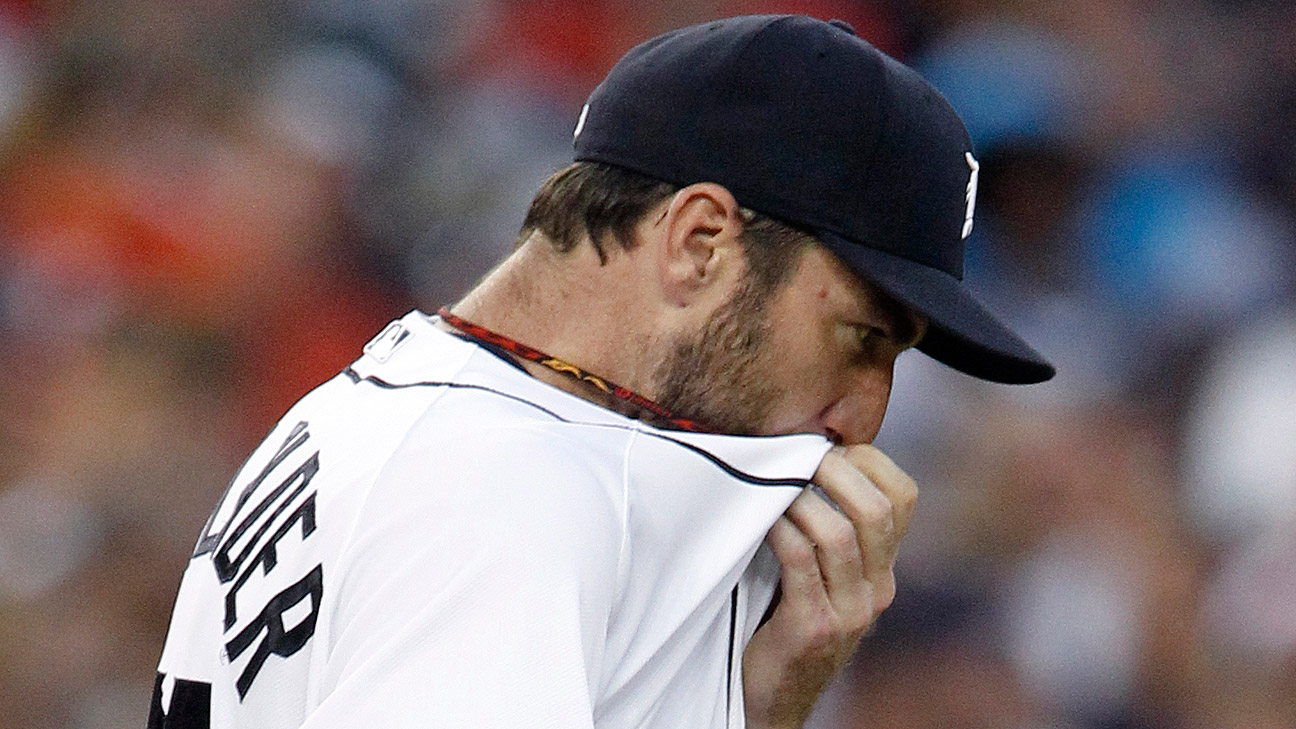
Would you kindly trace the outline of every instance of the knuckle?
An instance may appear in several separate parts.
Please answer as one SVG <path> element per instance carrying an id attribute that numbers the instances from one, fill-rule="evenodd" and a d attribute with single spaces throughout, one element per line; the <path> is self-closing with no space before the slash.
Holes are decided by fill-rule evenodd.
<path id="1" fill-rule="evenodd" d="M 860 519 L 869 529 L 880 530 L 889 529 L 893 523 L 894 508 L 890 500 L 878 495 L 862 500 L 860 507 Z"/>
<path id="2" fill-rule="evenodd" d="M 892 604 L 896 595 L 896 583 L 893 570 L 887 570 L 873 585 L 873 606 L 874 614 L 879 614 Z"/>
<path id="3" fill-rule="evenodd" d="M 850 522 L 843 518 L 836 520 L 824 530 L 823 546 L 838 553 L 849 552 L 857 548 L 857 534 L 855 528 Z"/>
<path id="4" fill-rule="evenodd" d="M 895 590 L 893 588 L 889 590 L 880 590 L 875 595 L 874 608 L 875 614 L 879 614 L 889 608 L 893 602 L 895 597 Z"/>
<path id="5" fill-rule="evenodd" d="M 916 501 L 919 495 L 919 488 L 917 482 L 911 477 L 904 475 L 896 480 L 895 490 L 897 494 L 897 499 L 911 505 Z"/>
<path id="6" fill-rule="evenodd" d="M 807 571 L 817 567 L 817 558 L 813 546 L 807 542 L 793 541 L 784 545 L 777 555 L 784 566 L 799 571 Z"/>

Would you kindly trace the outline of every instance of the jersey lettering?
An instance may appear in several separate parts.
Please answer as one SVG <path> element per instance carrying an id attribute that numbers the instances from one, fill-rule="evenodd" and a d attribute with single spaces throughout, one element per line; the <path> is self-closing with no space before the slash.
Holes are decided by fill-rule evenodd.
<path id="1" fill-rule="evenodd" d="M 223 539 L 226 532 L 237 514 L 254 492 L 275 468 L 279 465 L 308 439 L 309 434 L 305 432 L 309 424 L 303 421 L 295 426 L 278 450 L 257 477 L 243 489 L 233 510 L 218 533 L 213 534 L 212 529 L 237 479 L 237 475 L 210 516 L 192 556 L 196 558 L 211 552 Z M 242 474 L 243 468 L 238 473 Z"/>
<path id="2" fill-rule="evenodd" d="M 268 575 L 277 563 L 277 554 L 276 545 L 290 530 L 294 524 L 300 523 L 303 542 L 315 529 L 315 493 L 312 493 L 290 517 L 282 523 L 271 538 L 233 584 L 226 596 L 224 626 L 227 631 L 232 627 L 237 619 L 236 604 L 237 593 L 253 573 L 258 564 L 262 566 L 263 574 Z"/>
<path id="3" fill-rule="evenodd" d="M 319 454 L 317 450 L 299 467 L 260 501 L 257 505 L 238 525 L 215 553 L 213 562 L 222 583 L 231 581 L 244 561 L 249 558 L 266 533 L 280 516 L 308 486 L 319 469 Z M 277 500 L 279 502 L 268 518 L 262 520 L 242 551 L 231 560 L 230 554 L 236 544 Z M 278 500 L 297 480 L 301 480 L 284 499 Z"/>
<path id="4" fill-rule="evenodd" d="M 298 652 L 314 633 L 319 613 L 323 592 L 322 565 L 318 565 L 303 578 L 276 595 L 253 621 L 226 644 L 226 651 L 231 661 L 237 660 L 264 631 L 265 637 L 258 645 L 236 682 L 236 686 L 240 699 L 245 697 L 252 683 L 271 654 L 286 658 Z M 283 615 L 303 602 L 306 598 L 310 599 L 310 612 L 292 628 L 286 630 Z"/>
<path id="5" fill-rule="evenodd" d="M 297 423 L 258 475 L 240 491 L 228 514 L 224 514 L 225 497 L 208 522 L 193 556 L 209 555 L 220 584 L 229 584 L 224 596 L 223 630 L 234 635 L 225 645 L 225 654 L 231 662 L 250 655 L 235 683 L 240 700 L 244 698 L 271 655 L 287 658 L 298 652 L 314 634 L 323 593 L 322 564 L 317 564 L 307 575 L 275 594 L 250 621 L 240 627 L 239 601 L 248 591 L 249 584 L 260 581 L 259 588 L 248 594 L 263 596 L 287 582 L 272 572 L 279 566 L 283 539 L 297 531 L 304 542 L 316 531 L 316 491 L 307 491 L 320 469 L 320 450 L 314 450 L 281 479 L 274 474 L 292 468 L 288 461 L 310 438 L 307 421 Z"/>

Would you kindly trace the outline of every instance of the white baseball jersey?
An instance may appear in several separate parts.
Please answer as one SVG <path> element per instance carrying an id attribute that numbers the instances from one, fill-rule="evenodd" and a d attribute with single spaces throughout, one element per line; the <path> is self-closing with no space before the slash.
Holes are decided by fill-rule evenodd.
<path id="1" fill-rule="evenodd" d="M 248 459 L 206 525 L 184 576 L 160 664 L 149 727 L 185 729 L 411 727 L 662 729 L 742 727 L 741 654 L 772 598 L 779 567 L 762 538 L 813 474 L 830 444 L 820 436 L 737 437 L 662 430 L 620 415 L 531 377 L 506 358 L 440 329 L 422 313 L 413 312 L 384 329 L 353 365 L 299 401 Z"/>

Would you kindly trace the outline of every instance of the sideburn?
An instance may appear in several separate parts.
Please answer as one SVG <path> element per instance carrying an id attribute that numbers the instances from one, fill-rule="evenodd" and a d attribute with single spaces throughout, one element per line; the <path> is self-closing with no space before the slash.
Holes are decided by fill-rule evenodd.
<path id="1" fill-rule="evenodd" d="M 754 276 L 748 274 L 728 301 L 718 310 L 713 318 L 695 337 L 679 342 L 656 369 L 654 380 L 658 402 L 679 416 L 695 420 L 718 432 L 740 435 L 754 435 L 768 416 L 780 393 L 767 374 L 773 366 L 773 354 L 768 348 L 771 327 L 768 309 L 772 296 L 768 288 L 760 285 Z"/>

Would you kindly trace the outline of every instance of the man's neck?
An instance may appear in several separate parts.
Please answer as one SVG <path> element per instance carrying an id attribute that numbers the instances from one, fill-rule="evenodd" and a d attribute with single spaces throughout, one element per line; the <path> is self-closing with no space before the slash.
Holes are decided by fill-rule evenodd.
<path id="1" fill-rule="evenodd" d="M 650 351 L 633 343 L 649 340 L 637 331 L 634 311 L 607 290 L 615 290 L 616 271 L 607 267 L 625 264 L 618 261 L 601 264 L 591 245 L 565 253 L 555 252 L 545 240 L 533 237 L 451 309 L 454 314 L 480 326 L 635 390 L 642 387 L 647 368 L 633 358 L 645 359 Z M 601 406 L 633 417 L 622 402 L 592 385 L 516 355 L 511 355 L 532 377 Z M 619 332 L 625 336 L 614 342 L 610 332 Z M 443 321 L 440 327 L 454 330 Z"/>

